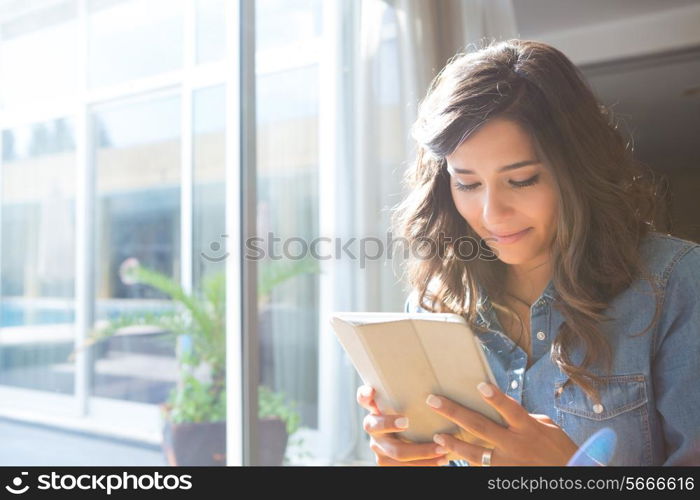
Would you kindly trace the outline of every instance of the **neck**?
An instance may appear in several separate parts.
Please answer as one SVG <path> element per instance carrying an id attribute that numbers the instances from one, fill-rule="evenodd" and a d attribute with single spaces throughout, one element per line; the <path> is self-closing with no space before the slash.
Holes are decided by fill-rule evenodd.
<path id="1" fill-rule="evenodd" d="M 506 284 L 506 291 L 520 300 L 530 305 L 536 301 L 543 292 L 552 277 L 552 270 L 550 258 L 537 263 L 529 263 L 525 264 L 509 265 Z"/>

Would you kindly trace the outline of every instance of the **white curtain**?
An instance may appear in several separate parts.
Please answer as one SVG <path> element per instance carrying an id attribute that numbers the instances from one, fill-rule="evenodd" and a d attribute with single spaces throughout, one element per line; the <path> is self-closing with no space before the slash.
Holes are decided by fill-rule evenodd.
<path id="1" fill-rule="evenodd" d="M 401 64 L 403 69 L 402 90 L 409 111 L 404 126 L 409 127 L 415 119 L 418 103 L 424 96 L 431 81 L 451 57 L 458 52 L 472 50 L 483 41 L 507 39 L 517 37 L 517 31 L 512 0 L 441 0 L 437 1 L 409 0 L 386 0 L 396 10 L 399 26 L 399 34 L 401 45 Z"/>
<path id="2" fill-rule="evenodd" d="M 322 122 L 321 183 L 321 207 L 334 206 L 333 210 L 322 215 L 322 233 L 338 237 L 375 238 L 386 245 L 391 209 L 403 196 L 400 183 L 402 174 L 413 157 L 414 149 L 409 133 L 419 103 L 433 78 L 455 53 L 469 49 L 467 44 L 517 37 L 511 0 L 363 0 L 353 4 L 340 2 L 326 20 L 334 29 L 328 41 L 329 45 L 352 47 L 351 51 L 335 51 L 328 67 L 327 94 L 323 101 L 332 110 Z M 373 456 L 367 445 L 368 437 L 362 432 L 362 420 L 366 412 L 355 403 L 355 391 L 361 381 L 330 330 L 328 319 L 332 311 L 402 311 L 408 289 L 401 277 L 401 247 L 396 246 L 391 260 L 385 260 L 388 250 L 386 246 L 380 259 L 366 260 L 362 269 L 357 262 L 340 261 L 328 266 L 321 283 L 321 318 L 319 404 L 321 437 L 326 445 L 324 460 L 328 463 L 349 463 L 372 460 Z M 368 253 L 374 253 L 379 247 L 367 244 Z M 351 83 L 343 76 L 348 74 L 354 75 Z"/>
<path id="3" fill-rule="evenodd" d="M 417 107 L 432 80 L 452 56 L 461 51 L 473 50 L 482 41 L 506 39 L 517 36 L 512 0 L 363 0 L 361 4 L 360 51 L 357 73 L 355 128 L 355 162 L 356 188 L 355 232 L 362 237 L 373 236 L 385 241 L 389 225 L 389 209 L 403 197 L 400 184 L 401 175 L 414 156 L 415 148 L 408 132 L 416 117 Z M 376 260 L 368 263 L 366 270 L 357 274 L 356 310 L 391 311 L 401 310 L 407 290 L 396 283 L 401 274 L 401 261 L 395 253 L 393 261 Z M 382 79 L 392 77 L 386 74 L 388 58 L 397 57 L 399 73 L 395 90 L 399 97 L 396 113 L 388 113 L 380 88 Z M 397 50 L 393 53 L 382 50 L 392 26 L 396 34 Z M 390 147 L 386 147 L 386 140 L 402 143 L 400 148 L 405 154 L 397 158 Z"/>

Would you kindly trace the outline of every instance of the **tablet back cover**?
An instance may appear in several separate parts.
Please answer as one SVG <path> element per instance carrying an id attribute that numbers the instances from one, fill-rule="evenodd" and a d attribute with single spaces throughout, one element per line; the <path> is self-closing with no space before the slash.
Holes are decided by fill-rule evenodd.
<path id="1" fill-rule="evenodd" d="M 400 414 L 409 417 L 409 429 L 397 434 L 413 442 L 431 442 L 434 432 L 454 434 L 465 441 L 485 446 L 492 446 L 462 429 L 427 406 L 425 401 L 429 393 L 445 396 L 504 425 L 501 415 L 484 401 L 475 388 L 478 383 L 484 381 L 497 385 L 489 368 L 478 339 L 460 315 L 440 313 L 421 313 L 419 317 L 406 313 L 335 313 L 331 321 L 334 331 L 364 383 L 376 389 L 375 401 L 382 414 Z"/>

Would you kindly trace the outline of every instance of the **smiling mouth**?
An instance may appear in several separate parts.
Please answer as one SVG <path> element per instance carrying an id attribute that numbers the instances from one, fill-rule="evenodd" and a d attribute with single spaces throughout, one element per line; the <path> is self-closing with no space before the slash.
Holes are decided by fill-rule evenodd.
<path id="1" fill-rule="evenodd" d="M 507 234 L 502 235 L 494 233 L 491 232 L 491 235 L 497 238 L 506 238 L 510 237 L 515 236 L 526 231 L 530 229 L 531 228 L 527 228 L 518 232 Z"/>

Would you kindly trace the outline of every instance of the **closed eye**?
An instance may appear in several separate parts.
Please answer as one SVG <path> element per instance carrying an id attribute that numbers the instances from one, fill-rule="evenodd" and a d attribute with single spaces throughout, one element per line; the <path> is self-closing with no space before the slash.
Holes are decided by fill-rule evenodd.
<path id="1" fill-rule="evenodd" d="M 524 181 L 508 181 L 512 186 L 516 188 L 522 188 L 534 185 L 539 181 L 539 175 L 541 174 L 537 174 L 532 177 Z M 454 185 L 457 190 L 462 191 L 471 191 L 477 188 L 480 183 L 466 185 L 456 182 Z"/>

